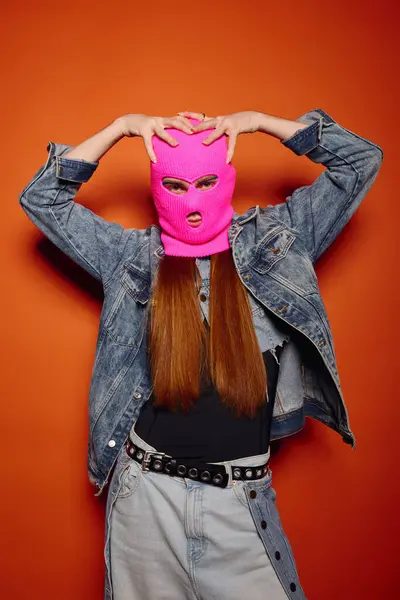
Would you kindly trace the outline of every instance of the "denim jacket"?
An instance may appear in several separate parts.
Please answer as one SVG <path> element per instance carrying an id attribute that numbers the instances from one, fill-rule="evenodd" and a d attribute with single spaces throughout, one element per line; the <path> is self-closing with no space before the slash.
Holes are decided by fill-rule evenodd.
<path id="1" fill-rule="evenodd" d="M 241 215 L 235 212 L 229 231 L 229 239 L 237 272 L 248 293 L 254 318 L 261 328 L 271 317 L 291 334 L 282 354 L 271 435 L 271 440 L 289 436 L 303 429 L 306 416 L 316 419 L 339 433 L 345 442 L 355 447 L 355 438 L 351 429 L 339 378 L 331 329 L 314 270 L 315 263 L 334 240 L 355 212 L 376 178 L 383 158 L 383 151 L 379 146 L 343 127 L 319 107 L 300 116 L 297 121 L 311 124 L 280 142 L 294 153 L 327 167 L 312 184 L 298 188 L 282 203 L 264 207 L 254 206 Z M 19 202 L 31 221 L 58 247 L 102 284 L 104 296 L 89 394 L 89 418 L 88 465 L 89 479 L 98 489 L 95 495 L 100 495 L 108 481 L 115 461 L 143 404 L 151 395 L 152 387 L 147 365 L 146 325 L 151 287 L 163 249 L 159 226 L 153 225 L 145 229 L 125 228 L 119 224 L 105 220 L 74 200 L 82 184 L 90 179 L 99 164 L 62 157 L 72 146 L 49 142 L 47 160 L 20 194 Z M 206 280 L 200 293 L 208 290 Z"/>

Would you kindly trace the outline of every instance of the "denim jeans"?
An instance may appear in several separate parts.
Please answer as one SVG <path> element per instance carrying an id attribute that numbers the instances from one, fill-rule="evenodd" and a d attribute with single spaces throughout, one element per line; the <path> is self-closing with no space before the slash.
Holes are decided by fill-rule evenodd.
<path id="1" fill-rule="evenodd" d="M 218 488 L 205 483 L 148 471 L 142 472 L 141 465 L 124 454 L 119 459 L 123 464 L 118 491 L 112 508 L 110 520 L 111 597 L 115 600 L 240 600 L 246 597 L 252 600 L 287 600 L 288 596 L 257 532 L 242 482 L 233 480 L 230 474 L 227 488 Z M 269 457 L 270 453 L 218 463 L 228 465 L 257 465 L 265 463 Z M 155 450 L 140 438 L 132 429 L 130 436 L 134 443 L 147 450 Z M 271 471 L 268 471 L 259 485 L 271 486 Z M 294 563 L 288 548 L 288 554 L 280 559 L 289 565 Z"/>

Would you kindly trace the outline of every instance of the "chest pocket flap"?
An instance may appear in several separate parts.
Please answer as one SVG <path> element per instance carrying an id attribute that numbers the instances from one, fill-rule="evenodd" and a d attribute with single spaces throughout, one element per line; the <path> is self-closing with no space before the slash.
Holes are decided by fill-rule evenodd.
<path id="1" fill-rule="evenodd" d="M 126 264 L 121 280 L 122 284 L 126 290 L 132 297 L 136 301 L 143 305 L 148 302 L 150 293 L 150 280 L 147 276 L 128 264 Z"/>
<path id="2" fill-rule="evenodd" d="M 127 265 L 124 265 L 120 280 L 120 285 L 115 297 L 110 311 L 104 323 L 104 327 L 112 341 L 116 344 L 127 347 L 133 347 L 138 346 L 142 338 L 143 333 L 146 320 L 145 318 L 150 294 L 150 279 L 146 277 L 147 274 L 142 272 Z"/>
<path id="3" fill-rule="evenodd" d="M 293 233 L 282 226 L 278 226 L 266 234 L 257 245 L 253 259 L 250 261 L 249 266 L 259 273 L 264 274 L 268 272 L 278 261 L 285 257 L 290 247 L 296 238 L 296 237 Z"/>

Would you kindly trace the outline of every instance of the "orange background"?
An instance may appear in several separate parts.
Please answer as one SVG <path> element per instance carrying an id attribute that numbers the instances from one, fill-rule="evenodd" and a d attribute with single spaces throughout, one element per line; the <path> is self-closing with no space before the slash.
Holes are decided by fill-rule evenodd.
<path id="1" fill-rule="evenodd" d="M 2 171 L 2 389 L 1 393 L 2 513 L 0 597 L 5 599 L 98 600 L 103 597 L 103 544 L 105 497 L 96 498 L 86 474 L 87 428 L 87 401 L 102 299 L 101 286 L 50 243 L 30 222 L 18 204 L 18 194 L 45 161 L 47 141 L 76 145 L 127 112 L 169 116 L 183 110 L 203 111 L 210 116 L 252 109 L 294 120 L 309 109 L 321 107 L 340 124 L 382 146 L 386 156 L 378 179 L 348 226 L 317 264 L 317 273 L 333 332 L 339 372 L 358 446 L 354 452 L 334 432 L 309 419 L 304 431 L 284 442 L 274 459 L 273 474 L 281 518 L 293 547 L 300 578 L 309 600 L 385 599 L 398 594 L 399 485 L 397 460 L 399 455 L 398 348 L 398 197 L 398 166 L 395 151 L 398 98 L 395 93 L 396 18 L 388 3 L 338 1 L 329 6 L 318 2 L 142 2 L 18 2 L 2 10 L 0 42 L 2 46 Z M 156 219 L 149 192 L 149 164 L 141 139 L 124 139 L 105 156 L 93 178 L 79 191 L 78 200 L 105 218 L 133 227 L 145 227 Z M 295 187 L 311 183 L 324 168 L 292 153 L 275 138 L 261 133 L 240 136 L 233 159 L 239 175 L 234 204 L 239 213 L 254 205 L 281 202 Z"/>

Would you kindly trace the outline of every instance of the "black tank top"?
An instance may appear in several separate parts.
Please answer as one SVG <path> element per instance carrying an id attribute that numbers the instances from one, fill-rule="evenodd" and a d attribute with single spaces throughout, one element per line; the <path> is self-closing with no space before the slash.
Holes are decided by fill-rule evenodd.
<path id="1" fill-rule="evenodd" d="M 189 458 L 207 462 L 217 462 L 261 454 L 268 451 L 273 408 L 279 371 L 279 365 L 271 351 L 268 350 L 262 353 L 267 372 L 268 392 L 269 401 L 264 403 L 253 419 L 245 416 L 238 417 L 221 402 L 216 388 L 212 384 L 204 388 L 191 409 L 186 412 L 172 412 L 166 408 L 154 406 L 152 396 L 143 406 L 133 430 L 144 440 L 155 449 L 180 459 Z M 274 350 L 279 362 L 283 346 L 279 345 Z"/>

